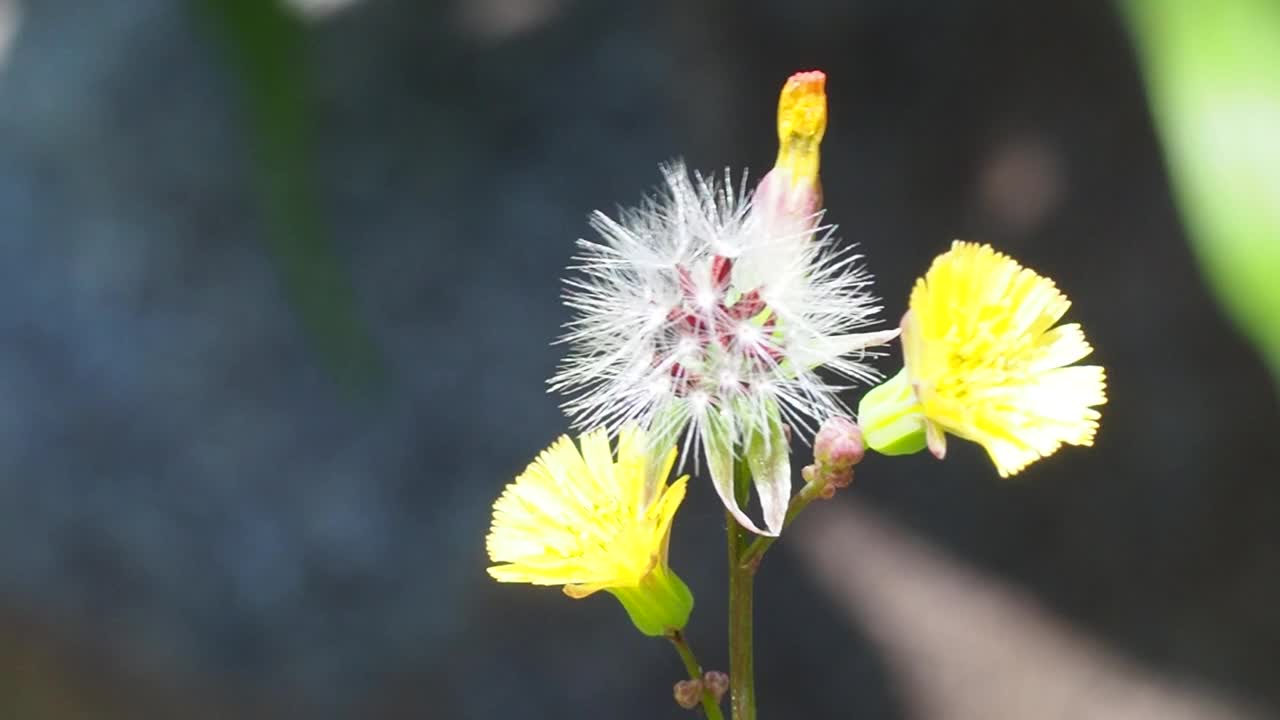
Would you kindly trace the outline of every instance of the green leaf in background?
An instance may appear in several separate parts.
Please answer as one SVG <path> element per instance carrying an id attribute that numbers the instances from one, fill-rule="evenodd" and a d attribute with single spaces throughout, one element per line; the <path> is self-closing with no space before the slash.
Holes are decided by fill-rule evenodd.
<path id="1" fill-rule="evenodd" d="M 1280 383 L 1280 3 L 1275 0 L 1124 0 L 1123 7 L 1136 42 L 1159 135 L 1164 147 L 1178 204 L 1208 282 L 1242 330 L 1256 343 Z"/>
<path id="2" fill-rule="evenodd" d="M 196 0 L 216 31 L 241 82 L 247 121 L 251 131 L 258 187 L 268 224 L 264 235 L 296 313 L 323 359 L 346 389 L 362 392 L 372 389 L 382 375 L 379 353 L 358 316 L 354 292 L 342 263 L 335 254 L 319 209 L 313 168 L 309 72 L 305 50 L 306 28 L 300 18 L 279 0 Z"/>

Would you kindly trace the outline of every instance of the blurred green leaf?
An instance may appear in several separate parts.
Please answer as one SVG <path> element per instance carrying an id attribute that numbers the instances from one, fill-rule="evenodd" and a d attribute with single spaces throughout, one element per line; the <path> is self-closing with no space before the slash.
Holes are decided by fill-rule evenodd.
<path id="1" fill-rule="evenodd" d="M 1165 149 L 1177 201 L 1203 269 L 1213 289 L 1242 330 L 1256 343 L 1280 382 L 1280 4 L 1274 0 L 1127 0 L 1123 6 L 1136 42 L 1153 109 L 1156 126 Z"/>
<path id="2" fill-rule="evenodd" d="M 279 0 L 197 0 L 225 47 L 229 60 L 240 79 L 248 123 L 252 134 L 256 179 L 269 226 L 264 234 L 291 301 L 312 342 L 345 388 L 367 392 L 382 377 L 379 353 L 358 316 L 354 292 L 346 272 L 335 252 L 320 214 L 314 177 L 309 75 L 305 47 L 307 29 L 300 18 Z"/>

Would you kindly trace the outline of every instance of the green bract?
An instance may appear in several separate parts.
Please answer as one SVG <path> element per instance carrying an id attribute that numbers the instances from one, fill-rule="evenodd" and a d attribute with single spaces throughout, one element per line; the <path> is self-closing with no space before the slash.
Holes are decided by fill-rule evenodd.
<path id="1" fill-rule="evenodd" d="M 903 455 L 917 453 L 926 447 L 926 425 L 921 406 L 909 382 L 905 368 L 891 379 L 869 391 L 861 400 L 858 414 L 865 444 L 869 448 L 883 455 Z"/>

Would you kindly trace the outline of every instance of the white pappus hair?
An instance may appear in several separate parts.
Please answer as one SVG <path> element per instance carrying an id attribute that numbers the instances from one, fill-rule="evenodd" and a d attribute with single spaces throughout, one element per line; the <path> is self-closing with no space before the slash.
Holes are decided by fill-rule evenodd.
<path id="1" fill-rule="evenodd" d="M 598 211 L 590 219 L 598 240 L 579 240 L 563 300 L 575 312 L 559 341 L 569 348 L 549 386 L 567 396 L 563 408 L 578 428 L 604 427 L 614 432 L 632 421 L 654 430 L 652 437 L 671 439 L 684 435 L 684 457 L 695 456 L 695 444 L 704 444 L 709 412 L 731 419 L 732 439 L 738 446 L 777 418 L 808 433 L 830 415 L 850 413 L 837 394 L 855 381 L 874 381 L 879 375 L 865 362 L 869 347 L 889 341 L 898 331 L 856 332 L 870 325 L 880 309 L 870 291 L 870 278 L 850 246 L 837 242 L 834 225 L 822 224 L 822 213 L 800 216 L 754 204 L 744 178 L 735 186 L 729 170 L 720 181 L 688 173 L 682 162 L 663 167 L 664 186 L 639 207 L 622 211 L 617 221 Z"/>

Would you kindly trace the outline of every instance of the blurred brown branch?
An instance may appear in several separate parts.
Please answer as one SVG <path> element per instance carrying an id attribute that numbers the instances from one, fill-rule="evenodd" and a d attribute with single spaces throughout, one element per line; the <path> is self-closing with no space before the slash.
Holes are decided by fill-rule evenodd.
<path id="1" fill-rule="evenodd" d="M 1047 718 L 1138 720 L 1245 719 L 1259 716 L 1202 689 L 1153 674 L 1043 610 L 1033 599 L 963 566 L 891 522 L 855 504 L 826 504 L 812 511 L 794 528 L 792 538 L 820 582 L 883 651 L 911 717 L 957 720 L 1021 720 Z"/>

